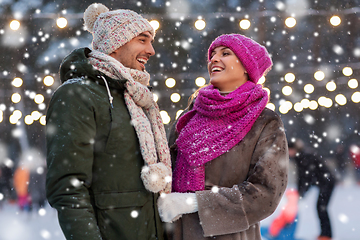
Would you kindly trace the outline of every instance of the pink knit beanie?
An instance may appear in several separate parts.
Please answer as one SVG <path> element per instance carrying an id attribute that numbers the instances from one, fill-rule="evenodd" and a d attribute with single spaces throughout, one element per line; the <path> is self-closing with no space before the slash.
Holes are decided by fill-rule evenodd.
<path id="1" fill-rule="evenodd" d="M 270 70 L 272 66 L 272 61 L 265 47 L 260 45 L 255 41 L 249 38 L 239 34 L 224 34 L 216 38 L 211 44 L 208 50 L 208 58 L 210 62 L 212 52 L 216 47 L 223 46 L 227 47 L 232 50 L 239 59 L 246 70 L 249 76 L 249 78 L 252 82 L 257 83 L 259 79 L 267 74 Z"/>
<path id="2" fill-rule="evenodd" d="M 94 50 L 97 50 L 106 54 L 110 54 L 129 41 L 143 32 L 149 31 L 154 37 L 155 33 L 154 30 L 147 20 L 135 12 L 127 9 L 122 9 L 111 11 L 105 6 L 99 3 L 93 3 L 84 11 L 84 24 L 86 28 L 93 36 L 92 46 Z"/>

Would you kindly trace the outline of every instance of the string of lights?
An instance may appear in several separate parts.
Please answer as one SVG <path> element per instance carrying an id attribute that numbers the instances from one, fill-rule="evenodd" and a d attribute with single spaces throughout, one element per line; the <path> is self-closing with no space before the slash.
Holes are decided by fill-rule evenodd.
<path id="1" fill-rule="evenodd" d="M 213 19 L 228 19 L 233 22 L 238 21 L 239 30 L 245 31 L 251 28 L 252 24 L 252 18 L 269 17 L 271 21 L 275 21 L 276 17 L 284 19 L 284 26 L 290 29 L 296 28 L 297 22 L 297 17 L 312 16 L 325 16 L 329 24 L 334 28 L 340 26 L 346 15 L 359 13 L 360 8 L 356 7 L 345 9 L 329 11 L 310 9 L 293 14 L 283 11 L 283 6 L 278 6 L 279 11 L 268 10 L 260 11 L 247 11 L 244 13 L 240 7 L 236 8 L 236 12 L 220 12 L 199 14 L 193 13 L 184 13 L 174 12 L 162 14 L 143 14 L 145 18 L 150 19 L 151 25 L 157 30 L 161 29 L 161 25 L 164 21 L 177 19 L 181 21 L 188 20 L 192 21 L 196 30 L 203 34 L 206 29 L 207 21 Z M 277 106 L 280 113 L 286 114 L 292 109 L 299 113 L 305 109 L 315 110 L 320 106 L 330 108 L 335 103 L 339 105 L 346 105 L 349 94 L 339 93 L 333 98 L 321 96 L 316 99 L 311 100 L 311 94 L 319 87 L 324 87 L 330 92 L 334 92 L 339 82 L 330 79 L 326 84 L 320 82 L 324 81 L 326 75 L 324 70 L 320 70 L 321 66 L 311 66 L 313 67 L 296 68 L 297 72 L 313 74 L 315 82 L 304 84 L 303 89 L 305 96 L 301 101 L 295 102 L 285 99 L 291 96 L 294 91 L 291 85 L 297 78 L 294 73 L 288 72 L 284 70 L 272 73 L 272 76 L 280 79 L 285 85 L 281 89 L 282 98 L 277 94 L 272 98 L 276 103 L 272 102 L 268 104 L 269 108 L 276 110 Z M 172 103 L 178 103 L 182 98 L 188 96 L 195 88 L 181 89 L 174 88 L 178 79 L 192 79 L 196 87 L 200 87 L 207 83 L 206 77 L 207 73 L 186 72 L 188 73 L 173 73 L 171 77 L 167 78 L 165 81 L 166 88 L 175 90 L 169 96 Z M 61 29 L 68 27 L 69 21 L 75 19 L 82 19 L 83 14 L 77 13 L 68 13 L 65 9 L 58 13 L 43 13 L 39 10 L 35 10 L 35 14 L 31 15 L 31 19 L 53 19 L 57 27 Z M 355 63 L 337 64 L 338 63 L 326 64 L 334 71 L 342 71 L 344 77 L 348 77 L 348 88 L 352 90 L 358 88 L 358 81 L 355 77 L 351 78 L 354 71 L 360 69 L 360 64 Z M 24 120 L 26 124 L 31 124 L 30 116 L 35 121 L 39 120 L 41 124 L 45 125 L 45 116 L 36 110 L 34 114 L 25 115 Z M 44 106 L 45 97 L 41 94 L 32 93 L 28 93 L 29 98 L 34 100 L 39 106 L 40 110 L 45 110 L 46 106 Z M 20 17 L 9 22 L 9 26 L 12 31 L 18 31 L 21 27 L 21 22 L 29 20 L 27 17 Z M 10 123 L 15 124 L 23 117 L 16 109 L 9 117 Z M 44 86 L 51 88 L 55 81 L 54 77 L 47 75 L 43 79 Z M 21 95 L 16 92 L 11 95 L 11 101 L 15 104 L 21 102 Z M 351 100 L 355 103 L 360 102 L 360 92 L 354 91 L 351 96 Z M 167 111 L 161 111 L 165 125 L 172 120 Z M 15 77 L 12 81 L 12 85 L 21 87 L 21 78 Z M 164 78 L 163 73 L 156 73 L 154 79 L 160 79 Z M 267 83 L 265 77 L 259 82 L 269 87 L 272 83 Z M 0 110 L 0 122 L 3 121 L 3 106 Z M 154 97 L 156 101 L 161 98 L 155 93 Z M 359 49 L 355 49 L 355 55 L 360 55 Z M 0 29 L 0 34 L 4 34 L 6 30 Z M 42 76 L 44 73 L 34 73 L 34 75 Z M 0 78 L 10 79 L 3 74 Z M 266 87 L 267 92 L 271 95 L 270 89 Z M 182 110 L 178 110 L 176 114 L 177 117 Z"/>
<path id="2" fill-rule="evenodd" d="M 173 19 L 178 19 L 182 21 L 186 19 L 196 19 L 194 25 L 198 30 L 203 30 L 206 25 L 205 19 L 218 19 L 225 18 L 233 20 L 240 17 L 239 26 L 243 29 L 248 29 L 251 25 L 250 21 L 246 20 L 250 17 L 248 16 L 259 17 L 290 16 L 285 19 L 285 25 L 291 28 L 296 25 L 296 15 L 283 11 L 285 6 L 279 6 L 280 11 L 267 10 L 261 11 L 248 11 L 245 13 L 241 12 L 241 7 L 236 8 L 237 12 L 221 12 L 197 14 L 193 13 L 181 13 L 173 12 L 161 15 L 157 14 L 143 14 L 144 18 L 151 19 L 153 27 L 157 30 L 160 26 L 159 21 L 154 19 L 162 19 L 162 21 Z M 354 8 L 342 9 L 337 9 L 332 11 L 309 9 L 297 12 L 298 17 L 309 16 L 328 16 L 330 23 L 334 26 L 338 26 L 341 22 L 341 18 L 339 15 L 359 14 L 360 10 L 360 7 L 352 7 Z M 68 19 L 83 19 L 83 13 L 68 13 L 65 9 L 60 13 L 43 13 L 39 10 L 35 10 L 35 14 L 31 15 L 31 19 L 52 19 L 56 21 L 56 25 L 60 28 L 65 28 L 68 23 Z M 20 21 L 29 21 L 30 19 L 20 15 L 15 19 L 10 22 L 10 28 L 13 30 L 17 30 L 20 26 Z"/>

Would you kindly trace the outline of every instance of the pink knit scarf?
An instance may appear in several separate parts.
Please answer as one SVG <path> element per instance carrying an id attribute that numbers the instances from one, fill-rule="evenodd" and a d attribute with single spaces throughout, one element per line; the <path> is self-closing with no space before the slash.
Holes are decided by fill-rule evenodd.
<path id="1" fill-rule="evenodd" d="M 176 142 L 178 150 L 176 165 L 173 176 L 173 191 L 178 192 L 193 192 L 205 189 L 205 164 L 228 151 L 241 141 L 250 130 L 258 117 L 265 107 L 268 101 L 268 95 L 261 85 L 248 81 L 234 91 L 225 96 L 221 95 L 218 90 L 211 85 L 201 89 L 195 101 L 193 109 L 182 116 L 179 120 L 176 126 L 179 136 Z"/>

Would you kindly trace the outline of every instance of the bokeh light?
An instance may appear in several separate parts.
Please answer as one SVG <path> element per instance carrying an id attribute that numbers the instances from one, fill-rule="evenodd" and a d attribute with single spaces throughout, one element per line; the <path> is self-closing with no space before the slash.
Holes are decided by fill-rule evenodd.
<path id="1" fill-rule="evenodd" d="M 350 89 L 351 88 L 354 89 L 358 87 L 358 83 L 357 79 L 351 79 L 348 81 L 348 85 Z"/>
<path id="2" fill-rule="evenodd" d="M 51 86 L 53 85 L 55 81 L 54 77 L 53 77 L 49 75 L 47 76 L 45 76 L 43 80 L 44 85 L 47 86 Z"/>
<path id="3" fill-rule="evenodd" d="M 14 103 L 19 103 L 21 100 L 21 95 L 18 93 L 13 93 L 11 97 L 11 101 Z"/>
<path id="4" fill-rule="evenodd" d="M 283 101 L 280 105 L 279 109 L 280 113 L 285 114 L 286 114 L 292 109 L 293 105 L 290 101 Z"/>
<path id="5" fill-rule="evenodd" d="M 309 108 L 310 104 L 310 100 L 305 98 L 303 99 L 302 99 L 300 103 L 301 103 L 301 104 L 304 109 Z"/>
<path id="6" fill-rule="evenodd" d="M 176 80 L 173 78 L 167 78 L 165 81 L 165 85 L 169 88 L 173 88 L 176 84 Z"/>
<path id="7" fill-rule="evenodd" d="M 352 68 L 348 67 L 344 67 L 342 71 L 343 75 L 347 76 L 351 76 L 353 73 L 353 72 Z"/>
<path id="8" fill-rule="evenodd" d="M 314 78 L 318 81 L 322 81 L 325 77 L 325 73 L 324 72 L 319 70 L 320 71 L 316 71 L 314 74 Z"/>
<path id="9" fill-rule="evenodd" d="M 313 100 L 311 100 L 309 106 L 310 109 L 312 110 L 316 110 L 318 108 L 319 104 L 318 105 L 317 101 Z"/>
<path id="10" fill-rule="evenodd" d="M 157 102 L 159 98 L 157 94 L 155 93 L 153 93 L 153 98 L 155 102 Z"/>
<path id="11" fill-rule="evenodd" d="M 295 81 L 295 75 L 292 73 L 289 73 L 285 74 L 284 78 L 286 82 L 291 83 Z"/>
<path id="12" fill-rule="evenodd" d="M 322 97 L 319 97 L 318 102 L 319 105 L 324 107 L 329 108 L 333 105 L 333 103 L 332 99 L 328 98 L 324 96 L 320 96 Z"/>
<path id="13" fill-rule="evenodd" d="M 61 17 L 57 19 L 56 22 L 57 26 L 60 28 L 61 28 L 61 29 L 66 27 L 68 23 L 67 19 L 63 17 Z"/>
<path id="14" fill-rule="evenodd" d="M 296 19 L 293 17 L 288 17 L 287 19 L 286 17 L 285 24 L 288 28 L 293 28 L 296 24 Z"/>
<path id="15" fill-rule="evenodd" d="M 149 22 L 152 27 L 153 27 L 155 31 L 159 29 L 160 28 L 160 24 L 159 21 L 155 20 L 152 20 Z"/>
<path id="16" fill-rule="evenodd" d="M 311 114 L 308 114 L 304 115 L 304 121 L 310 125 L 313 125 L 316 121 L 316 120 Z"/>
<path id="17" fill-rule="evenodd" d="M 181 114 L 182 114 L 184 110 L 178 110 L 176 113 L 176 119 L 178 119 Z"/>
<path id="18" fill-rule="evenodd" d="M 347 101 L 346 97 L 342 94 L 339 94 L 335 96 L 335 101 L 340 105 L 344 105 L 348 102 Z"/>
<path id="19" fill-rule="evenodd" d="M 275 104 L 271 103 L 269 103 L 265 106 L 268 108 L 274 111 L 275 111 L 276 107 L 275 108 Z"/>
<path id="20" fill-rule="evenodd" d="M 44 115 L 40 117 L 39 121 L 41 125 L 45 126 L 46 124 L 46 116 Z"/>
<path id="21" fill-rule="evenodd" d="M 33 111 L 31 114 L 31 116 L 35 122 L 36 121 L 39 120 L 42 115 L 39 111 Z"/>
<path id="22" fill-rule="evenodd" d="M 45 110 L 46 108 L 46 104 L 44 103 L 42 103 L 38 105 L 38 109 L 41 110 Z"/>
<path id="23" fill-rule="evenodd" d="M 200 31 L 201 30 L 203 30 L 206 26 L 206 22 L 204 20 L 200 19 L 196 20 L 198 21 L 195 21 L 194 25 L 196 29 Z"/>
<path id="24" fill-rule="evenodd" d="M 263 76 L 258 80 L 258 84 L 263 84 L 267 81 L 266 80 L 265 76 Z"/>
<path id="25" fill-rule="evenodd" d="M 294 110 L 297 112 L 301 112 L 303 109 L 303 107 L 301 103 L 300 102 L 296 102 L 294 105 Z"/>
<path id="26" fill-rule="evenodd" d="M 360 92 L 356 91 L 358 92 L 354 92 L 351 97 L 351 100 L 355 103 L 359 103 L 360 101 Z"/>
<path id="27" fill-rule="evenodd" d="M 327 108 L 330 108 L 333 104 L 333 100 L 329 98 L 326 98 L 326 101 L 324 106 Z"/>
<path id="28" fill-rule="evenodd" d="M 39 104 L 43 103 L 45 99 L 43 95 L 41 94 L 36 94 L 34 98 L 34 102 L 38 104 Z"/>
<path id="29" fill-rule="evenodd" d="M 305 93 L 310 94 L 314 92 L 315 88 L 312 84 L 306 84 L 304 87 L 304 92 L 307 92 Z"/>
<path id="30" fill-rule="evenodd" d="M 331 17 L 330 20 L 331 25 L 335 26 L 339 26 L 341 23 L 341 18 L 339 16 L 335 15 Z"/>
<path id="31" fill-rule="evenodd" d="M 201 87 L 205 85 L 206 83 L 206 82 L 205 78 L 201 77 L 197 77 L 195 80 L 195 82 L 196 86 Z"/>
<path id="32" fill-rule="evenodd" d="M 326 98 L 327 97 L 322 96 L 318 98 L 318 102 L 320 106 L 325 106 Z"/>
<path id="33" fill-rule="evenodd" d="M 284 86 L 282 89 L 282 93 L 286 96 L 288 96 L 292 94 L 292 88 L 289 86 Z"/>
<path id="34" fill-rule="evenodd" d="M 15 117 L 14 118 L 20 119 L 22 116 L 22 112 L 20 110 L 16 110 L 11 114 Z"/>
<path id="35" fill-rule="evenodd" d="M 16 124 L 19 120 L 16 116 L 12 114 L 12 115 L 9 116 L 9 122 L 12 124 Z"/>
<path id="36" fill-rule="evenodd" d="M 332 91 L 331 92 L 336 90 L 337 86 L 335 82 L 331 81 L 326 84 L 326 88 L 328 91 Z"/>
<path id="37" fill-rule="evenodd" d="M 34 122 L 34 120 L 31 115 L 26 115 L 24 119 L 25 124 L 30 125 Z"/>
<path id="38" fill-rule="evenodd" d="M 172 102 L 176 103 L 180 101 L 181 97 L 179 93 L 175 93 L 171 94 L 170 98 Z"/>
<path id="39" fill-rule="evenodd" d="M 244 19 L 239 22 L 239 27 L 244 30 L 246 30 L 250 28 L 251 24 L 251 23 L 248 19 Z"/>
<path id="40" fill-rule="evenodd" d="M 163 123 L 165 124 L 169 124 L 171 120 L 171 119 L 167 111 L 163 110 L 159 112 L 161 113 L 160 114 L 162 118 Z"/>
<path id="41" fill-rule="evenodd" d="M 12 20 L 10 23 L 10 29 L 15 31 L 19 29 L 21 24 L 20 23 L 18 20 Z"/>
<path id="42" fill-rule="evenodd" d="M 317 101 L 313 100 L 311 100 L 309 105 L 309 109 L 314 110 L 316 110 L 318 108 L 318 104 Z"/>
<path id="43" fill-rule="evenodd" d="M 14 87 L 18 87 L 17 88 L 22 86 L 23 82 L 23 80 L 21 78 L 17 77 L 13 79 L 12 84 Z"/>

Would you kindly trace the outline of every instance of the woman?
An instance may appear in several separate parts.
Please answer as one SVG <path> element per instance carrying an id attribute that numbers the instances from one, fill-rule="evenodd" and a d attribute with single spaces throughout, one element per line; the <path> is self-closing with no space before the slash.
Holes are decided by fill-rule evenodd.
<path id="1" fill-rule="evenodd" d="M 288 155 L 286 138 L 282 122 L 277 114 L 265 107 L 268 101 L 268 95 L 261 85 L 256 84 L 261 76 L 265 75 L 271 68 L 272 62 L 265 48 L 247 37 L 238 34 L 220 35 L 213 41 L 208 51 L 208 69 L 210 77 L 210 85 L 200 89 L 196 98 L 176 124 L 176 130 L 172 131 L 169 143 L 175 167 L 173 177 L 173 193 L 162 195 L 158 202 L 160 214 L 164 222 L 175 222 L 173 234 L 173 239 L 222 239 L 261 240 L 259 222 L 274 212 L 285 190 L 287 182 Z"/>

